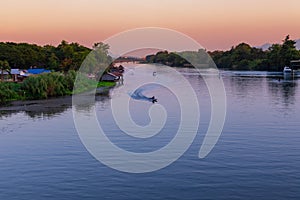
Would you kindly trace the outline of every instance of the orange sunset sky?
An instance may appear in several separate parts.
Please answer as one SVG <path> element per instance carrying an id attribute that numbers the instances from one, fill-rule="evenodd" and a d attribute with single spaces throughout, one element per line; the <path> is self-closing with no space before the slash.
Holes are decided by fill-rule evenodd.
<path id="1" fill-rule="evenodd" d="M 300 38 L 300 0 L 0 0 L 0 41 L 27 42 L 34 43 L 42 45 L 47 44 L 58 45 L 61 40 L 65 40 L 75 42 L 91 47 L 93 43 L 101 41 L 117 33 L 130 29 L 144 27 L 160 27 L 173 29 L 188 35 L 196 40 L 203 46 L 209 50 L 222 49 L 228 49 L 232 46 L 242 42 L 246 42 L 254 46 L 261 45 L 267 42 L 274 43 L 279 42 L 289 33 L 292 39 Z"/>

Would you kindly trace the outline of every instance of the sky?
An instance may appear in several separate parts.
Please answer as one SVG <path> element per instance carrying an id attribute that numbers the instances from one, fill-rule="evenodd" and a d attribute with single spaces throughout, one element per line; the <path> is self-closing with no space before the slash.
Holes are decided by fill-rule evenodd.
<path id="1" fill-rule="evenodd" d="M 208 50 L 227 50 L 243 41 L 253 46 L 257 46 L 266 43 L 280 43 L 288 33 L 294 39 L 300 39 L 300 0 L 294 0 L 174 0 L 0 0 L 0 41 L 27 42 L 42 45 L 48 44 L 57 45 L 63 40 L 79 43 L 89 47 L 96 42 L 102 41 L 113 35 L 130 29 L 146 27 L 159 27 L 172 29 L 190 36 Z"/>

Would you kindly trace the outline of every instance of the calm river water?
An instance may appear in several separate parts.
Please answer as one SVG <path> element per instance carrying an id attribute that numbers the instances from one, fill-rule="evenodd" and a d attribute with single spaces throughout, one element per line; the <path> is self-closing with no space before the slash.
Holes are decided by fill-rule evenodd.
<path id="1" fill-rule="evenodd" d="M 25 199 L 125 199 L 300 199 L 300 79 L 289 80 L 267 77 L 265 73 L 247 73 L 239 74 L 231 72 L 222 72 L 227 98 L 227 116 L 222 134 L 212 152 L 204 159 L 198 159 L 198 153 L 210 119 L 210 97 L 204 81 L 193 69 L 185 69 L 181 72 L 189 81 L 193 87 L 199 100 L 201 117 L 198 133 L 190 148 L 176 161 L 170 165 L 160 170 L 148 173 L 134 174 L 117 171 L 104 165 L 91 156 L 82 143 L 75 128 L 71 106 L 67 107 L 59 112 L 39 113 L 14 112 L 0 115 L 0 199 L 18 200 Z M 121 148 L 135 152 L 146 152 L 161 148 L 169 142 L 177 128 L 180 120 L 179 104 L 174 95 L 165 88 L 159 87 L 146 88 L 143 94 L 157 97 L 159 103 L 165 107 L 169 117 L 163 130 L 166 134 L 159 134 L 148 140 L 143 138 L 139 144 L 138 139 L 121 133 L 111 116 L 111 99 L 117 97 L 121 87 L 125 87 L 129 76 L 132 71 L 128 70 L 124 80 L 125 84 L 111 91 L 110 97 L 102 97 L 96 103 L 96 112 L 102 126 L 109 134 L 110 139 Z M 138 124 L 145 125 L 149 123 L 148 109 L 154 104 L 142 99 L 132 99 L 129 106 L 133 120 Z M 88 110 L 90 106 L 80 108 Z"/>

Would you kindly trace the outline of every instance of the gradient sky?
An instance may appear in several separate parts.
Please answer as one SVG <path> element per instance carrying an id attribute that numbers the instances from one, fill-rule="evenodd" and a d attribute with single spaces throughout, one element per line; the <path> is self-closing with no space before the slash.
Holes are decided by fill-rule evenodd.
<path id="1" fill-rule="evenodd" d="M 210 50 L 221 49 L 228 49 L 232 46 L 242 42 L 246 42 L 254 46 L 263 44 L 267 42 L 273 43 L 279 42 L 289 33 L 294 40 L 300 38 L 300 0 L 126 0 L 6 0 L 0 0 L 0 41 L 29 42 L 43 45 L 48 44 L 57 45 L 62 40 L 73 41 L 91 47 L 93 43 L 101 41 L 114 34 L 130 29 L 144 27 L 160 27 L 174 29 L 190 36 L 198 41 L 201 45 Z"/>

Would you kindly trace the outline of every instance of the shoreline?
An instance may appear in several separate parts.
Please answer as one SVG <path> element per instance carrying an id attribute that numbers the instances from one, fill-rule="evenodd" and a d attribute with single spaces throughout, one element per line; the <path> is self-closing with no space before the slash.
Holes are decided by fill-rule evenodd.
<path id="1" fill-rule="evenodd" d="M 8 103 L 7 105 L 0 105 L 0 117 L 2 113 L 13 112 L 34 112 L 38 113 L 47 112 L 53 112 L 53 113 L 61 111 L 59 110 L 64 110 L 71 107 L 72 105 L 72 95 L 68 95 L 68 96 L 55 97 L 47 99 L 31 100 L 17 100 L 9 102 Z M 110 90 L 114 87 L 100 87 L 96 89 L 96 95 L 108 95 Z"/>
<path id="2" fill-rule="evenodd" d="M 13 112 L 17 111 L 34 112 L 45 112 L 51 110 L 51 109 L 64 108 L 70 107 L 72 104 L 72 96 L 64 96 L 62 97 L 57 97 L 48 99 L 34 100 L 23 100 L 25 101 L 19 100 L 13 101 L 8 103 L 8 105 L 2 106 L 0 106 L 0 112 Z"/>

